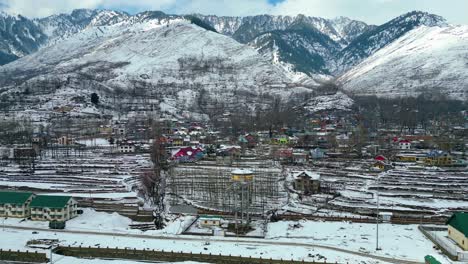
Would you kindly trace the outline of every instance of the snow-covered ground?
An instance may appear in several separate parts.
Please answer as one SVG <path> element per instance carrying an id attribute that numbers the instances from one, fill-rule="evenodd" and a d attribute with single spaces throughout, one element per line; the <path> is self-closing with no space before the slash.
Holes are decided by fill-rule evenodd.
<path id="1" fill-rule="evenodd" d="M 431 242 L 424 237 L 415 225 L 399 225 L 381 224 L 379 229 L 380 233 L 380 251 L 375 251 L 375 224 L 361 224 L 342 222 L 320 222 L 306 221 L 269 223 L 266 239 L 225 238 L 219 237 L 185 236 L 176 235 L 194 219 L 190 217 L 177 218 L 163 230 L 142 232 L 137 230 L 129 230 L 128 226 L 132 221 L 116 214 L 99 213 L 86 209 L 84 214 L 66 223 L 68 233 L 39 230 L 37 234 L 33 234 L 31 230 L 21 230 L 12 228 L 8 226 L 47 228 L 47 222 L 18 221 L 12 218 L 5 221 L 6 228 L 0 231 L 1 237 L 9 237 L 9 240 L 0 239 L 0 248 L 16 250 L 32 250 L 26 247 L 26 241 L 33 239 L 58 239 L 61 245 L 103 247 L 110 247 L 182 251 L 185 252 L 240 255 L 244 256 L 306 260 L 316 260 L 322 255 L 328 262 L 353 263 L 386 263 L 386 262 L 338 251 L 342 249 L 368 254 L 405 260 L 422 261 L 425 255 L 430 254 L 435 256 L 443 263 L 450 263 L 438 252 L 434 250 Z M 76 233 L 71 231 L 92 232 L 88 234 Z M 320 246 L 338 248 L 334 250 L 328 248 L 321 248 Z M 75 263 L 89 263 L 87 262 L 71 262 Z M 61 255 L 54 258 L 59 260 Z"/>
<path id="2" fill-rule="evenodd" d="M 430 255 L 439 256 L 438 259 L 446 259 L 440 253 L 434 250 L 432 242 L 425 238 L 423 234 L 419 231 L 416 225 L 403 225 L 379 224 L 379 246 L 382 250 L 376 251 L 376 224 L 367 224 L 343 222 L 317 222 L 307 221 L 291 222 L 283 221 L 285 222 L 269 223 L 267 239 L 275 239 L 279 241 L 290 241 L 290 240 L 328 245 L 355 251 L 403 259 L 418 260 L 423 260 L 425 255 L 430 254 Z"/>

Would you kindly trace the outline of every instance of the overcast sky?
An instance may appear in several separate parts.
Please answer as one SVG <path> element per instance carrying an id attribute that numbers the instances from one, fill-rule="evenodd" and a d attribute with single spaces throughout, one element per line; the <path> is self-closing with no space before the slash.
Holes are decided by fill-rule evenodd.
<path id="1" fill-rule="evenodd" d="M 451 23 L 458 24 L 468 24 L 468 0 L 0 0 L 0 9 L 7 12 L 21 14 L 28 17 L 42 17 L 58 13 L 65 13 L 77 8 L 100 8 L 121 10 L 132 13 L 148 10 L 161 10 L 168 13 L 180 14 L 197 13 L 206 14 L 243 16 L 261 14 L 293 15 L 302 14 L 331 18 L 339 16 L 346 16 L 374 24 L 380 24 L 409 11 L 416 10 L 425 11 L 443 16 Z"/>

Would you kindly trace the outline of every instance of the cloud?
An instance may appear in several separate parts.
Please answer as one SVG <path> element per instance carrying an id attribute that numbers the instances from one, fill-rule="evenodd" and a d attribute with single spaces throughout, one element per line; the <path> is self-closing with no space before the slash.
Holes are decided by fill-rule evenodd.
<path id="1" fill-rule="evenodd" d="M 126 10 L 131 9 L 140 11 L 145 10 L 163 10 L 172 5 L 176 4 L 178 0 L 130 0 L 132 1 L 124 0 L 0 0 L 0 7 L 8 12 L 21 14 L 27 17 L 43 17 L 59 13 L 68 13 L 75 9 L 84 8 L 91 9 L 100 8 Z"/>
<path id="2" fill-rule="evenodd" d="M 78 8 L 99 8 L 123 10 L 132 13 L 148 10 L 161 10 L 168 13 L 183 14 L 193 13 L 240 16 L 263 14 L 292 15 L 302 14 L 330 18 L 340 16 L 346 16 L 370 23 L 381 24 L 401 14 L 414 10 L 421 10 L 445 16 L 451 22 L 468 24 L 468 17 L 465 10 L 468 10 L 468 0 L 462 0 L 0 0 L 0 8 L 9 12 L 18 13 L 30 17 L 44 17 L 52 14 L 69 12 Z"/>

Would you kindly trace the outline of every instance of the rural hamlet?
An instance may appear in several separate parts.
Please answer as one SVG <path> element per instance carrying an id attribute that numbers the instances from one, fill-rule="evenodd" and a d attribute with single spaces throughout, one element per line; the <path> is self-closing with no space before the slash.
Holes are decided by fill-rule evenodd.
<path id="1" fill-rule="evenodd" d="M 459 264 L 468 263 L 468 1 L 308 0 L 243 0 L 221 1 L 193 0 L 114 1 L 104 0 L 0 0 L 0 264 L 48 263 L 69 264 L 203 263 L 226 264 Z"/>

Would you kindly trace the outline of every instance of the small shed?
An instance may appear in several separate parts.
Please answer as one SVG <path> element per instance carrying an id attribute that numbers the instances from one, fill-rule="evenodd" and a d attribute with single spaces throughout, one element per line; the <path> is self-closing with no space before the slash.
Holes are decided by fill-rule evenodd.
<path id="1" fill-rule="evenodd" d="M 384 222 L 391 222 L 392 216 L 393 218 L 393 213 L 391 212 L 380 212 L 379 214 L 379 218 Z"/>
<path id="2" fill-rule="evenodd" d="M 205 215 L 204 216 L 200 216 L 199 219 L 200 226 L 204 227 L 219 226 L 220 226 L 223 220 L 223 218 L 219 216 Z"/>

